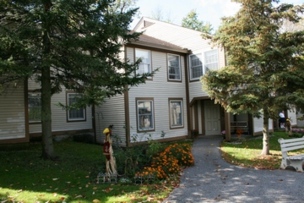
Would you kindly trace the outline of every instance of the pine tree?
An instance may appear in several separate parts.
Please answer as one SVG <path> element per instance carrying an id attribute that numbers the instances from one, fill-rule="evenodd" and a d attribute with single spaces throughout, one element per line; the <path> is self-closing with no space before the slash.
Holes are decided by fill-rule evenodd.
<path id="1" fill-rule="evenodd" d="M 202 21 L 198 20 L 198 16 L 196 11 L 195 10 L 191 10 L 187 15 L 187 16 L 182 19 L 182 27 L 184 27 L 198 31 L 209 34 L 211 34 L 212 30 L 213 30 L 211 24 L 209 23 L 205 23 Z"/>
<path id="2" fill-rule="evenodd" d="M 269 118 L 277 119 L 279 110 L 297 108 L 303 107 L 304 101 L 304 48 L 303 44 L 304 40 L 304 30 L 292 32 L 284 31 L 280 28 L 285 20 L 295 23 L 301 19 L 299 14 L 304 11 L 304 6 L 295 6 L 291 4 L 281 4 L 276 0 L 236 0 L 242 5 L 239 11 L 234 17 L 224 18 L 222 24 L 212 39 L 213 42 L 223 47 L 227 54 L 228 65 L 221 70 L 208 72 L 202 79 L 203 87 L 215 101 L 221 104 L 228 112 L 237 113 L 250 113 L 256 116 L 263 116 L 263 144 L 262 155 L 269 155 Z"/>
<path id="3" fill-rule="evenodd" d="M 138 39 L 139 33 L 130 33 L 129 25 L 137 9 L 115 9 L 115 0 L 35 0 L 13 1 L 0 0 L 0 83 L 4 84 L 18 79 L 31 78 L 41 83 L 42 121 L 42 132 L 43 142 L 42 157 L 52 159 L 56 157 L 53 147 L 51 121 L 51 96 L 61 91 L 63 87 L 83 94 L 76 106 L 94 105 L 102 103 L 104 99 L 124 92 L 128 87 L 145 82 L 147 75 L 133 75 L 138 63 L 132 64 L 119 58 L 122 46 L 126 43 Z"/>

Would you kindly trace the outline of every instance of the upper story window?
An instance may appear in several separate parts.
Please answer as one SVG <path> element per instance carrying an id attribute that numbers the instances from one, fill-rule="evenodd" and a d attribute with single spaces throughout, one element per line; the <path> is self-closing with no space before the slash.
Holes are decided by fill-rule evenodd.
<path id="1" fill-rule="evenodd" d="M 213 50 L 207 51 L 202 54 L 201 53 L 193 55 L 190 55 L 189 63 L 190 71 L 190 80 L 197 80 L 204 74 L 210 70 L 217 70 L 219 65 L 218 60 L 218 50 L 217 49 Z M 204 60 L 204 64 L 203 62 Z"/>
<path id="2" fill-rule="evenodd" d="M 153 99 L 138 99 L 136 100 L 137 104 L 137 130 L 140 131 L 150 131 L 154 130 L 154 112 Z"/>
<path id="3" fill-rule="evenodd" d="M 41 122 L 41 94 L 39 93 L 28 93 L 28 114 L 29 122 L 32 123 Z"/>
<path id="4" fill-rule="evenodd" d="M 68 121 L 84 121 L 86 118 L 86 113 L 85 108 L 80 108 L 76 109 L 77 108 L 73 109 L 69 109 L 67 113 Z M 67 102 L 68 106 L 69 106 L 76 102 L 77 100 L 81 95 L 76 93 L 67 93 Z"/>
<path id="5" fill-rule="evenodd" d="M 191 55 L 190 58 L 190 79 L 192 80 L 199 79 L 203 74 L 203 69 L 202 56 L 201 54 L 197 54 L 195 55 Z"/>
<path id="6" fill-rule="evenodd" d="M 135 49 L 135 54 L 136 60 L 141 59 L 141 64 L 140 62 L 137 72 L 136 70 L 136 74 L 152 73 L 151 56 L 151 51 L 142 49 Z"/>
<path id="7" fill-rule="evenodd" d="M 181 81 L 181 73 L 180 60 L 180 56 L 176 55 L 168 54 L 168 79 L 171 80 L 177 81 Z"/>
<path id="8" fill-rule="evenodd" d="M 205 73 L 210 70 L 217 70 L 218 68 L 218 51 L 217 49 L 215 50 L 211 50 L 204 53 L 205 57 Z"/>

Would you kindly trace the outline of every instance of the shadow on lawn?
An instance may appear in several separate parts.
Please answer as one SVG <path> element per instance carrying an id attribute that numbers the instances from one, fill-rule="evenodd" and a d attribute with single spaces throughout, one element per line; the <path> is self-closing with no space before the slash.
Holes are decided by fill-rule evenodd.
<path id="1" fill-rule="evenodd" d="M 97 174 L 102 171 L 105 164 L 101 146 L 96 145 L 72 142 L 63 142 L 61 143 L 54 143 L 56 153 L 59 155 L 60 159 L 57 161 L 42 160 L 40 157 L 41 151 L 41 145 L 36 143 L 17 149 L 5 149 L 0 151 L 0 202 L 41 202 L 91 202 L 96 199 L 102 202 L 107 202 L 110 197 L 122 195 L 128 192 L 135 192 L 141 189 L 139 185 L 130 186 L 126 189 L 118 184 L 113 185 L 109 183 L 105 184 L 96 184 Z"/>

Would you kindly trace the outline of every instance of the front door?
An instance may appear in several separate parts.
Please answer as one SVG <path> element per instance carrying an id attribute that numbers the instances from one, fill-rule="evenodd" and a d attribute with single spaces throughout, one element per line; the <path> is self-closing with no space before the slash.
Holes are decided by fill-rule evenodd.
<path id="1" fill-rule="evenodd" d="M 214 104 L 214 102 L 210 100 L 205 100 L 204 103 L 204 110 L 205 130 L 206 130 L 205 134 L 208 135 L 219 135 L 221 134 L 220 115 L 220 105 L 218 104 Z"/>

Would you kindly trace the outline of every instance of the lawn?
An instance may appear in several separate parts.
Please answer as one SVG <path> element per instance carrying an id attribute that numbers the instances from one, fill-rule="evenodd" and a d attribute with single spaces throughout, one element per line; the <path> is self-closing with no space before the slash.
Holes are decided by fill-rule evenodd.
<path id="1" fill-rule="evenodd" d="M 68 141 L 63 142 L 54 142 L 55 150 L 61 159 L 54 161 L 43 160 L 40 158 L 41 150 L 41 144 L 37 143 L 32 143 L 11 148 L 2 146 L 0 152 L 0 202 L 7 203 L 56 203 L 84 203 L 99 202 L 108 203 L 115 202 L 120 203 L 129 202 L 159 202 L 165 199 L 173 189 L 179 185 L 179 176 L 177 175 L 167 179 L 157 180 L 151 183 L 136 184 L 114 183 L 101 183 L 97 184 L 96 179 L 99 172 L 104 171 L 105 165 L 105 160 L 102 154 L 102 147 L 99 145 Z M 249 139 L 242 139 L 241 142 L 222 142 L 221 148 L 223 158 L 232 164 L 261 169 L 278 169 L 281 161 L 281 156 L 280 147 L 278 141 L 279 138 L 289 138 L 285 132 L 275 132 L 270 137 L 270 151 L 271 155 L 263 156 L 260 155 L 262 148 L 262 137 L 253 137 Z M 160 174 L 163 174 L 163 170 L 170 170 L 178 168 L 173 166 L 177 163 L 171 156 L 177 157 L 188 165 L 193 164 L 191 158 L 191 143 L 188 140 L 186 148 L 183 142 L 172 143 L 166 145 L 162 148 L 156 142 L 150 143 L 150 150 L 166 149 L 156 157 L 151 167 L 145 167 L 141 174 L 157 173 L 160 165 L 163 167 Z M 122 154 L 135 154 L 137 158 L 130 162 L 134 164 L 140 161 L 147 161 L 149 157 L 140 153 L 133 149 Z M 123 157 L 116 152 L 118 169 L 122 164 Z M 135 169 L 132 164 L 131 169 Z M 123 175 L 123 171 L 118 173 Z"/>
<path id="2" fill-rule="evenodd" d="M 238 139 L 231 142 L 222 142 L 221 149 L 223 158 L 229 163 L 246 167 L 250 167 L 260 169 L 279 169 L 282 157 L 281 154 L 280 146 L 277 139 L 282 138 L 286 139 L 290 138 L 285 131 L 278 131 L 271 134 L 269 138 L 270 154 L 264 156 L 260 155 L 262 150 L 262 136 L 257 137 L 253 137 L 249 139 L 241 139 L 241 142 L 238 142 Z M 296 151 L 290 154 L 300 153 Z M 303 154 L 304 150 L 300 150 Z"/>
<path id="3" fill-rule="evenodd" d="M 55 150 L 60 159 L 56 161 L 43 160 L 40 158 L 41 150 L 41 145 L 37 143 L 32 143 L 12 149 L 8 148 L 0 150 L 0 202 L 11 203 L 9 202 L 30 203 L 55 203 L 53 202 L 61 203 L 65 202 L 69 203 L 114 202 L 140 202 L 145 201 L 156 202 L 164 199 L 178 184 L 178 178 L 172 179 L 165 181 L 158 181 L 151 184 L 131 184 L 127 185 L 120 183 L 96 183 L 97 174 L 104 169 L 105 162 L 101 146 L 97 145 L 68 141 L 63 142 L 54 142 Z"/>

